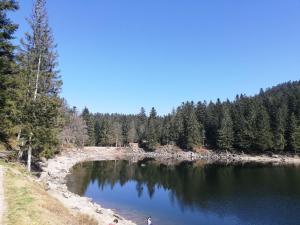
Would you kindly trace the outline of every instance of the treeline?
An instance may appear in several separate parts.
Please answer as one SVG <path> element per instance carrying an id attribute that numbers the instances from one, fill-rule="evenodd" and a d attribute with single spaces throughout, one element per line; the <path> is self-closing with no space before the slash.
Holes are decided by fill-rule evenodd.
<path id="1" fill-rule="evenodd" d="M 300 81 L 288 82 L 266 90 L 261 90 L 258 95 L 251 97 L 244 95 L 238 95 L 234 101 L 229 101 L 221 102 L 219 99 L 215 102 L 199 102 L 196 104 L 193 102 L 185 102 L 171 113 L 165 116 L 158 116 L 156 111 L 153 107 L 148 117 L 143 107 L 140 113 L 136 115 L 104 114 L 92 114 L 86 107 L 81 115 L 87 123 L 89 139 L 87 145 L 103 146 L 126 145 L 132 142 L 137 142 L 142 147 L 149 150 L 154 150 L 161 145 L 176 145 L 183 149 L 192 150 L 197 150 L 203 147 L 219 150 L 233 151 L 256 152 L 272 151 L 275 152 L 295 152 L 300 151 Z"/>
<path id="2" fill-rule="evenodd" d="M 62 83 L 57 67 L 58 64 L 56 46 L 51 28 L 49 26 L 46 8 L 46 0 L 35 0 L 33 7 L 32 14 L 28 19 L 30 29 L 21 40 L 19 45 L 13 45 L 14 33 L 18 26 L 9 19 L 7 14 L 19 9 L 16 1 L 12 0 L 0 0 L 0 150 L 6 149 L 15 154 L 12 156 L 21 160 L 27 159 L 28 170 L 30 170 L 32 156 L 37 159 L 41 157 L 52 157 L 60 148 L 64 144 L 83 145 L 86 138 L 86 125 L 76 110 L 70 109 L 67 105 L 59 96 Z"/>

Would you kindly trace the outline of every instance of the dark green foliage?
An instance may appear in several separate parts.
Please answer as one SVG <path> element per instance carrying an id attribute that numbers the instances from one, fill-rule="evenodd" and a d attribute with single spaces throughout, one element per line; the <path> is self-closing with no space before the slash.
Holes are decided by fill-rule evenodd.
<path id="1" fill-rule="evenodd" d="M 172 135 L 171 127 L 172 115 L 170 115 L 166 116 L 163 120 L 162 129 L 161 131 L 160 142 L 162 145 L 166 145 L 170 144 L 171 141 L 172 143 L 172 138 L 171 133 Z"/>
<path id="2" fill-rule="evenodd" d="M 100 137 L 101 133 L 101 126 L 99 121 L 97 120 L 95 123 L 94 131 L 96 132 L 94 133 L 95 139 L 95 145 L 97 146 L 101 146 L 100 138 L 101 136 Z"/>
<path id="3" fill-rule="evenodd" d="M 95 144 L 95 126 L 92 115 L 89 111 L 87 107 L 85 107 L 81 115 L 84 120 L 85 120 L 87 127 L 88 136 L 89 138 L 87 142 L 86 143 L 87 146 L 94 146 Z"/>
<path id="4" fill-rule="evenodd" d="M 22 42 L 22 48 L 18 55 L 18 63 L 20 67 L 20 78 L 23 84 L 22 88 L 24 91 L 23 100 L 25 103 L 22 107 L 23 114 L 21 120 L 21 125 L 22 137 L 30 148 L 32 147 L 34 155 L 39 156 L 51 157 L 57 151 L 59 143 L 59 134 L 62 128 L 62 102 L 59 96 L 60 90 L 62 83 L 57 68 L 57 53 L 52 32 L 48 24 L 48 19 L 46 9 L 46 0 L 36 0 L 33 9 L 33 14 L 29 21 L 31 32 L 25 34 L 25 38 Z"/>
<path id="5" fill-rule="evenodd" d="M 14 58 L 14 51 L 15 47 L 12 45 L 11 40 L 13 39 L 13 35 L 17 28 L 17 25 L 13 24 L 7 16 L 7 12 L 17 10 L 18 6 L 16 2 L 12 0 L 0 0 L 0 143 L 2 142 L 7 144 L 9 138 L 13 133 L 13 129 L 16 124 L 17 116 L 18 113 L 16 97 L 17 97 L 17 88 L 16 90 L 18 84 L 16 80 L 16 66 Z"/>
<path id="6" fill-rule="evenodd" d="M 138 115 L 100 114 L 93 115 L 94 120 L 100 124 L 106 121 L 105 130 L 110 130 L 106 136 L 111 136 L 110 141 L 96 142 L 97 145 L 114 145 L 116 141 L 114 139 L 119 131 L 113 128 L 121 125 L 122 129 L 122 134 L 120 139 L 123 145 L 127 145 L 130 141 L 139 142 L 141 146 L 152 151 L 160 145 L 175 144 L 184 149 L 190 150 L 194 150 L 203 146 L 219 150 L 230 150 L 252 152 L 279 151 L 299 151 L 299 139 L 300 97 L 300 82 L 289 82 L 264 91 L 262 89 L 259 95 L 252 97 L 248 97 L 244 95 L 238 95 L 234 101 L 228 101 L 222 102 L 218 99 L 216 103 L 199 102 L 195 106 L 193 102 L 184 103 L 170 114 L 162 117 L 158 116 L 155 109 L 153 107 L 148 118 L 143 107 Z M 94 133 L 98 138 L 100 129 Z"/>
<path id="7" fill-rule="evenodd" d="M 223 107 L 221 102 L 219 98 L 216 103 L 210 102 L 208 106 L 207 107 L 205 119 L 204 125 L 205 123 L 205 129 L 206 135 L 207 145 L 212 148 L 217 148 L 218 143 L 217 145 L 218 130 L 219 130 L 221 126 L 222 114 L 223 116 L 222 109 Z"/>
<path id="8" fill-rule="evenodd" d="M 137 128 L 136 126 L 138 140 L 143 140 L 145 137 L 145 133 L 147 122 L 147 118 L 145 109 L 142 106 L 140 113 L 138 115 L 137 120 L 136 118 L 137 122 L 136 121 Z"/>
<path id="9" fill-rule="evenodd" d="M 112 138 L 111 134 L 111 130 L 110 125 L 108 120 L 105 120 L 101 123 L 99 131 L 99 136 L 97 137 L 99 142 L 97 143 L 101 146 L 111 146 L 112 144 L 111 138 Z"/>
<path id="10" fill-rule="evenodd" d="M 273 128 L 273 149 L 276 151 L 282 151 L 284 150 L 286 145 L 285 134 L 286 133 L 285 131 L 286 123 L 285 118 L 287 118 L 286 109 L 284 108 L 282 108 L 278 110 L 276 109 L 274 109 L 275 112 L 273 117 L 271 120 L 271 125 L 273 125 L 272 130 Z"/>
<path id="11" fill-rule="evenodd" d="M 232 118 L 231 117 L 229 108 L 226 106 L 225 105 L 224 110 L 223 117 L 221 122 L 221 126 L 219 130 L 218 131 L 218 138 L 217 140 L 218 148 L 222 150 L 232 150 L 233 146 L 234 139 L 233 126 Z"/>
<path id="12" fill-rule="evenodd" d="M 259 105 L 257 108 L 256 119 L 255 121 L 256 125 L 254 129 L 255 129 L 255 139 L 253 145 L 255 150 L 263 151 L 272 149 L 272 136 L 270 128 L 270 121 L 269 116 L 264 106 L 263 105 Z"/>
<path id="13" fill-rule="evenodd" d="M 299 118 L 298 120 L 293 112 L 290 116 L 288 130 L 287 134 L 288 146 L 289 150 L 292 151 L 296 152 L 300 151 L 300 127 Z"/>
<path id="14" fill-rule="evenodd" d="M 156 108 L 152 108 L 150 114 L 147 125 L 146 129 L 146 133 L 145 137 L 146 141 L 145 146 L 148 150 L 155 150 L 155 149 L 158 144 L 158 126 L 157 113 L 155 109 Z"/>
<path id="15" fill-rule="evenodd" d="M 119 123 L 114 125 L 116 133 L 119 131 L 120 135 L 123 136 L 123 142 L 126 144 L 130 143 L 129 131 L 130 129 L 130 122 L 128 118 L 124 117 L 122 119 L 122 125 Z"/>
<path id="16" fill-rule="evenodd" d="M 237 149 L 244 151 L 247 151 L 252 148 L 253 142 L 254 144 L 255 132 L 255 108 L 253 102 L 248 98 L 242 95 L 238 97 L 237 96 L 236 100 L 233 105 L 233 112 L 232 116 L 233 118 L 234 140 L 234 148 Z"/>
<path id="17" fill-rule="evenodd" d="M 202 131 L 203 127 L 202 126 L 197 119 L 197 117 L 195 111 L 195 107 L 193 103 L 194 102 L 188 102 L 184 104 L 183 104 L 180 110 L 182 110 L 181 114 L 183 115 L 183 125 L 182 129 L 183 129 L 180 135 L 182 136 L 178 142 L 180 147 L 184 149 L 193 150 L 196 148 L 201 146 L 202 142 Z"/>

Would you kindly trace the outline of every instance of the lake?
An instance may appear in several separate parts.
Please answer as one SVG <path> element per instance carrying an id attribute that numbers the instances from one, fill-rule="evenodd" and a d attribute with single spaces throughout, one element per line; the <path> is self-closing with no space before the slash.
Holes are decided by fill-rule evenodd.
<path id="1" fill-rule="evenodd" d="M 67 178 L 67 183 L 69 190 L 77 194 L 91 198 L 105 208 L 110 208 L 126 218 L 134 221 L 139 225 L 146 224 L 146 217 L 152 216 L 154 225 L 275 225 L 300 225 L 300 167 L 292 166 L 277 166 L 257 164 L 232 165 L 216 164 L 206 164 L 202 162 L 181 162 L 165 164 L 151 159 L 146 159 L 133 163 L 129 161 L 99 161 L 82 163 L 75 166 Z"/>

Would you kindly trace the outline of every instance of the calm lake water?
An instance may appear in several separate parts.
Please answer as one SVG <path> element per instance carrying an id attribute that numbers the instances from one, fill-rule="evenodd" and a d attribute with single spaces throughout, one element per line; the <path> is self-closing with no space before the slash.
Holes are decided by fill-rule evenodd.
<path id="1" fill-rule="evenodd" d="M 139 225 L 146 224 L 146 216 L 152 216 L 154 225 L 275 225 L 300 225 L 300 168 L 291 166 L 279 166 L 247 164 L 243 165 L 224 165 L 218 164 L 206 165 L 200 162 L 184 162 L 168 166 L 150 159 L 147 159 L 136 163 L 131 163 L 127 161 L 105 161 L 89 162 L 76 165 L 68 179 L 69 190 L 82 196 L 90 197 L 96 202 L 107 208 L 111 208 L 121 215 L 134 221 Z"/>

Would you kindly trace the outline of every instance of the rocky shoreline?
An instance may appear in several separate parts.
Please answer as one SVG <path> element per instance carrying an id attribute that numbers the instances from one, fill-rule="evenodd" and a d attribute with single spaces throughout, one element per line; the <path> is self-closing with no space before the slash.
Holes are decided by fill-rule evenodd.
<path id="1" fill-rule="evenodd" d="M 49 194 L 57 199 L 62 202 L 64 206 L 70 210 L 73 214 L 80 213 L 85 214 L 90 216 L 94 218 L 101 224 L 107 224 L 111 223 L 115 219 L 119 220 L 118 224 L 125 225 L 134 225 L 135 223 L 128 221 L 109 209 L 103 209 L 100 205 L 93 203 L 91 199 L 77 195 L 68 191 L 66 183 L 66 177 L 69 173 L 71 169 L 75 164 L 86 161 L 99 160 L 114 160 L 119 159 L 126 158 L 126 152 L 120 151 L 116 151 L 115 148 L 87 148 L 83 150 L 70 150 L 66 151 L 59 155 L 54 158 L 42 163 L 42 172 L 39 180 L 45 184 L 45 188 Z"/>
<path id="2" fill-rule="evenodd" d="M 138 161 L 144 158 L 154 158 L 160 161 L 166 162 L 171 161 L 181 162 L 182 161 L 193 161 L 202 160 L 206 163 L 213 163 L 217 162 L 230 163 L 245 163 L 249 162 L 260 163 L 268 163 L 284 165 L 291 164 L 300 165 L 300 158 L 297 156 L 293 156 L 273 155 L 269 156 L 265 155 L 253 156 L 242 154 L 221 153 L 219 154 L 209 151 L 198 153 L 178 151 L 167 151 L 145 152 L 141 149 L 119 148 L 93 147 L 89 147 L 82 150 L 68 150 L 63 152 L 52 159 L 41 163 L 42 171 L 39 180 L 45 184 L 45 188 L 49 194 L 56 198 L 63 203 L 66 208 L 70 209 L 73 214 L 82 213 L 90 216 L 96 219 L 101 224 L 108 224 L 115 219 L 119 220 L 118 224 L 125 225 L 134 225 L 135 223 L 127 220 L 118 215 L 113 211 L 109 209 L 105 209 L 88 198 L 79 196 L 69 191 L 66 184 L 66 177 L 70 172 L 71 168 L 76 164 L 81 162 L 88 161 L 114 160 L 127 159 L 133 161 Z"/>

